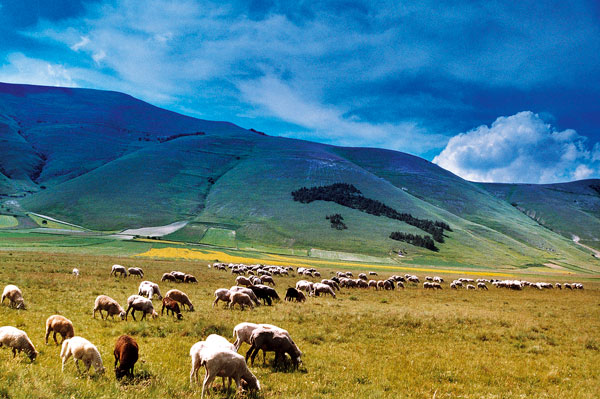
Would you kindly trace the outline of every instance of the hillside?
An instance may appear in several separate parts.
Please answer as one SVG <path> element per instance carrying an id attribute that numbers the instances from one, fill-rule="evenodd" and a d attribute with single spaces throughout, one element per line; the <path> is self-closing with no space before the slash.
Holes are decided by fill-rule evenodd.
<path id="1" fill-rule="evenodd" d="M 399 152 L 368 148 L 344 148 L 299 140 L 269 136 L 225 122 L 213 122 L 191 118 L 156 107 L 120 93 L 91 90 L 0 84 L 0 201 L 22 211 L 35 212 L 92 229 L 110 231 L 165 225 L 179 221 L 190 222 L 183 228 L 163 238 L 241 248 L 253 248 L 309 254 L 323 250 L 381 256 L 402 250 L 407 262 L 452 262 L 490 267 L 522 267 L 552 262 L 568 268 L 596 269 L 600 266 L 587 250 L 572 243 L 570 234 L 576 230 L 584 240 L 593 240 L 597 230 L 600 197 L 584 187 L 600 181 L 581 183 L 581 190 L 565 192 L 558 184 L 538 188 L 553 192 L 552 202 L 534 211 L 544 213 L 542 225 L 526 214 L 531 205 L 517 198 L 518 208 L 510 204 L 516 200 L 502 194 L 515 185 L 497 188 L 468 182 L 425 160 Z M 388 238 L 393 231 L 425 236 L 425 231 L 404 222 L 363 212 L 333 202 L 317 201 L 306 204 L 292 200 L 291 192 L 300 188 L 337 184 L 352 184 L 367 198 L 415 218 L 450 224 L 437 253 Z M 332 229 L 325 215 L 342 214 L 347 230 Z M 574 230 L 573 215 L 579 208 L 583 213 Z M 574 208 L 573 201 L 582 202 Z"/>

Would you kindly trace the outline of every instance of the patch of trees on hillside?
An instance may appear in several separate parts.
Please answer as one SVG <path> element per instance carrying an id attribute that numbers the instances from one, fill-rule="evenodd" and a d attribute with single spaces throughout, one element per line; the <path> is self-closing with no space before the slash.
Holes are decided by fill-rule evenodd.
<path id="1" fill-rule="evenodd" d="M 192 133 L 186 133 L 176 134 L 168 136 L 158 136 L 157 139 L 158 142 L 161 143 L 167 142 L 181 137 L 194 136 L 200 136 L 205 135 L 205 132 L 196 132 Z"/>
<path id="2" fill-rule="evenodd" d="M 303 187 L 291 193 L 293 200 L 303 203 L 308 203 L 319 200 L 335 202 L 340 205 L 355 209 L 377 216 L 385 216 L 389 218 L 401 221 L 418 228 L 430 234 L 436 242 L 444 243 L 443 230 L 452 231 L 448 224 L 444 222 L 417 218 L 408 213 L 401 213 L 379 201 L 365 197 L 356 187 L 351 184 L 343 183 L 336 183 L 331 185 L 313 187 L 309 188 Z"/>
<path id="3" fill-rule="evenodd" d="M 595 184 L 591 184 L 589 187 L 596 191 L 598 194 L 599 196 L 600 194 L 600 185 Z"/>
<path id="4" fill-rule="evenodd" d="M 331 225 L 331 227 L 337 229 L 337 230 L 341 230 L 348 229 L 346 225 L 343 221 L 343 217 L 339 214 L 334 214 L 330 215 L 326 215 L 325 219 L 330 221 Z"/>
<path id="5" fill-rule="evenodd" d="M 423 236 L 400 232 L 393 232 L 390 234 L 390 238 L 395 240 L 400 241 L 406 242 L 412 245 L 422 247 L 437 252 L 439 249 L 435 246 L 435 242 L 433 240 L 430 236 Z"/>

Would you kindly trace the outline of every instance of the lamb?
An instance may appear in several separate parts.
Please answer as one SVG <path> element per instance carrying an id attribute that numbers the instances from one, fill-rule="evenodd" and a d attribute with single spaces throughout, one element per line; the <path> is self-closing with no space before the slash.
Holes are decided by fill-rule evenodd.
<path id="1" fill-rule="evenodd" d="M 230 292 L 229 290 L 225 288 L 220 288 L 222 289 L 217 289 L 214 294 L 215 298 L 215 299 L 212 306 L 214 307 L 218 302 L 220 300 L 229 303 L 230 301 Z"/>
<path id="2" fill-rule="evenodd" d="M 471 284 L 467 284 L 466 289 L 469 290 L 475 290 L 476 288 L 475 286 Z"/>
<path id="3" fill-rule="evenodd" d="M 166 307 L 168 316 L 170 310 L 172 314 L 177 316 L 177 319 L 182 319 L 183 317 L 181 313 L 180 308 L 178 302 L 170 298 L 166 297 L 162 300 L 162 304 L 161 315 L 162 315 Z"/>
<path id="4" fill-rule="evenodd" d="M 166 293 L 165 297 L 171 298 L 172 299 L 180 303 L 181 304 L 183 309 L 185 309 L 186 304 L 188 306 L 188 310 L 192 312 L 195 310 L 194 307 L 189 298 L 185 293 L 179 290 L 175 289 L 171 289 Z"/>
<path id="5" fill-rule="evenodd" d="M 144 274 L 142 269 L 137 267 L 132 267 L 128 269 L 129 274 L 132 275 L 136 275 L 140 277 L 141 278 L 143 278 Z"/>
<path id="6" fill-rule="evenodd" d="M 250 357 L 252 365 L 259 350 L 263 350 L 263 353 L 269 351 L 274 351 L 276 354 L 274 364 L 277 364 L 279 360 L 283 361 L 286 353 L 290 354 L 294 369 L 298 368 L 301 358 L 302 353 L 293 341 L 289 335 L 275 329 L 260 327 L 255 329 L 250 337 L 251 346 L 246 355 L 246 362 Z"/>
<path id="7" fill-rule="evenodd" d="M 78 372 L 82 373 L 79 367 L 79 362 L 81 359 L 86 367 L 85 371 L 88 372 L 92 364 L 94 366 L 96 374 L 103 374 L 105 370 L 102 361 L 100 354 L 96 346 L 83 337 L 77 336 L 70 338 L 63 341 L 60 356 L 62 360 L 62 372 L 64 372 L 65 362 L 72 356 L 74 359 Z"/>
<path id="8" fill-rule="evenodd" d="M 48 344 L 48 338 L 51 332 L 53 332 L 53 338 L 57 346 L 58 344 L 56 336 L 58 332 L 61 336 L 63 341 L 74 336 L 74 330 L 72 322 L 66 318 L 60 315 L 51 315 L 46 321 L 46 328 L 45 343 Z"/>
<path id="9" fill-rule="evenodd" d="M 80 273 L 79 269 L 75 268 L 72 271 L 72 275 L 75 277 L 80 277 Z"/>
<path id="10" fill-rule="evenodd" d="M 231 302 L 229 303 L 228 308 L 231 308 L 237 304 L 239 304 L 242 310 L 244 310 L 244 306 L 249 306 L 250 308 L 254 308 L 254 305 L 252 299 L 246 294 L 239 292 L 235 292 L 229 297 L 231 298 Z"/>
<path id="11" fill-rule="evenodd" d="M 147 313 L 151 314 L 151 318 L 155 318 L 159 316 L 155 311 L 151 300 L 138 295 L 132 295 L 127 299 L 128 308 L 125 314 L 125 319 L 126 321 L 130 310 L 134 321 L 136 320 L 134 314 L 136 310 L 143 313 L 141 320 L 145 318 Z"/>
<path id="12" fill-rule="evenodd" d="M 478 284 L 477 282 L 477 287 L 480 289 L 488 290 L 488 289 L 487 285 L 483 282 L 479 282 Z"/>
<path id="13" fill-rule="evenodd" d="M 102 310 L 107 312 L 106 319 L 110 315 L 114 321 L 114 315 L 119 315 L 123 321 L 126 317 L 126 313 L 124 309 L 113 299 L 105 295 L 99 295 L 95 301 L 95 305 L 93 311 L 93 315 L 94 319 L 97 311 L 99 311 L 102 319 L 104 319 L 104 314 L 103 316 Z"/>
<path id="14" fill-rule="evenodd" d="M 161 278 L 161 281 L 171 281 L 175 282 L 176 280 L 175 276 L 174 276 L 170 273 L 164 273 Z"/>
<path id="15" fill-rule="evenodd" d="M 4 301 L 7 297 L 9 300 L 9 307 L 19 309 L 26 309 L 26 308 L 22 293 L 20 289 L 16 286 L 12 284 L 5 286 L 0 303 L 4 303 Z"/>
<path id="16" fill-rule="evenodd" d="M 237 389 L 240 389 L 242 380 L 244 380 L 250 390 L 260 390 L 260 383 L 254 374 L 248 369 L 244 357 L 230 350 L 220 348 L 208 349 L 202 351 L 202 359 L 201 364 L 206 368 L 206 373 L 202 390 L 201 398 L 203 398 L 205 390 L 209 389 L 214 379 L 219 376 L 224 378 L 227 377 L 235 381 Z"/>
<path id="17" fill-rule="evenodd" d="M 139 348 L 135 339 L 128 335 L 121 335 L 116 341 L 114 350 L 115 364 L 115 375 L 118 380 L 125 376 L 133 378 L 133 374 L 134 366 L 138 359 L 139 355 Z"/>
<path id="18" fill-rule="evenodd" d="M 184 283 L 198 283 L 198 281 L 196 277 L 192 275 L 188 274 L 187 273 L 184 277 Z"/>
<path id="19" fill-rule="evenodd" d="M 158 295 L 159 299 L 163 298 L 160 292 L 159 286 L 155 283 L 150 281 L 142 281 L 139 286 L 139 288 L 138 295 L 147 296 L 149 300 L 150 298 L 151 300 L 154 295 Z"/>
<path id="20" fill-rule="evenodd" d="M 116 277 L 118 272 L 121 276 L 122 276 L 126 278 L 128 274 L 128 273 L 125 267 L 120 265 L 115 264 L 114 266 L 113 264 L 110 275 L 111 277 L 114 273 L 115 278 Z"/>
<path id="21" fill-rule="evenodd" d="M 336 295 L 332 287 L 326 284 L 319 283 L 315 283 L 313 287 L 313 291 L 315 295 L 315 296 L 319 296 L 320 293 L 326 294 L 330 294 L 335 300 L 336 296 Z"/>
<path id="22" fill-rule="evenodd" d="M 300 290 L 299 292 L 296 288 L 290 287 L 289 287 L 286 292 L 285 300 L 287 301 L 291 301 L 294 299 L 298 302 L 304 302 L 306 299 L 305 295 Z"/>
<path id="23" fill-rule="evenodd" d="M 12 326 L 4 326 L 0 328 L 0 347 L 5 346 L 12 348 L 13 358 L 16 357 L 17 352 L 24 351 L 28 356 L 31 362 L 35 360 L 38 354 L 33 344 L 25 332 Z"/>

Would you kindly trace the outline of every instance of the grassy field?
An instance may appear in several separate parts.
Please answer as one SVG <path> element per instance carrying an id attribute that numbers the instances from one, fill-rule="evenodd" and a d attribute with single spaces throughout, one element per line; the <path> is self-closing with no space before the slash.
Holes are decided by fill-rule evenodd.
<path id="1" fill-rule="evenodd" d="M 207 268 L 207 261 L 176 260 L 15 251 L 0 251 L 0 284 L 17 284 L 23 292 L 29 310 L 19 311 L 0 306 L 0 325 L 13 325 L 26 331 L 41 354 L 32 365 L 22 354 L 14 361 L 9 350 L 0 349 L 0 398 L 124 398 L 155 397 L 186 398 L 199 397 L 200 389 L 189 386 L 190 361 L 188 352 L 191 345 L 213 332 L 231 339 L 232 327 L 243 321 L 272 323 L 287 329 L 303 352 L 303 364 L 298 371 L 276 370 L 271 367 L 272 353 L 264 367 L 259 360 L 252 369 L 264 388 L 257 396 L 261 398 L 459 398 L 597 398 L 600 386 L 600 282 L 587 279 L 585 291 L 507 291 L 492 288 L 488 291 L 451 291 L 427 292 L 418 286 L 391 292 L 355 290 L 343 290 L 337 298 L 311 298 L 304 304 L 282 302 L 245 311 L 211 308 L 214 289 L 232 286 L 234 278 L 231 274 Z M 198 285 L 160 284 L 163 294 L 174 286 L 187 292 L 197 309 L 194 313 L 184 312 L 184 320 L 176 322 L 169 316 L 150 321 L 102 321 L 91 317 L 95 296 L 105 293 L 123 304 L 128 296 L 137 292 L 138 280 L 133 278 L 122 280 L 107 277 L 112 263 L 143 267 L 148 280 L 159 281 L 162 272 L 179 270 L 197 275 Z M 59 313 L 73 320 L 77 334 L 85 337 L 98 346 L 108 372 L 102 377 L 78 377 L 74 364 L 70 362 L 62 374 L 60 370 L 59 346 L 44 344 L 44 322 L 49 315 Z M 141 346 L 135 380 L 119 383 L 114 379 L 112 350 L 116 338 L 123 333 L 132 334 Z M 276 278 L 277 288 L 282 297 L 286 287 L 295 283 L 295 277 Z M 69 274 L 73 267 L 81 269 L 82 277 L 76 280 Z M 210 397 L 226 397 L 223 393 L 215 391 Z M 321 267 L 322 275 L 329 275 L 330 269 Z M 554 281 L 574 277 L 558 275 Z M 248 347 L 244 344 L 239 352 L 244 354 Z"/>

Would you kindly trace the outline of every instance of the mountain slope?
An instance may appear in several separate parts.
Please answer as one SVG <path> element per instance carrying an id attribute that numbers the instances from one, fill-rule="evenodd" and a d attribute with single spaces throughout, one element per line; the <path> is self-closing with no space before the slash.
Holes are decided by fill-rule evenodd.
<path id="1" fill-rule="evenodd" d="M 190 221 L 188 225 L 167 238 L 239 247 L 284 248 L 305 253 L 319 249 L 384 256 L 402 249 L 411 260 L 456 262 L 491 267 L 515 267 L 552 262 L 571 267 L 587 267 L 588 251 L 574 244 L 562 229 L 570 219 L 571 205 L 555 207 L 561 215 L 545 216 L 546 220 L 555 220 L 555 232 L 543 226 L 512 205 L 502 189 L 471 183 L 423 159 L 394 151 L 364 148 L 345 148 L 298 140 L 268 136 L 227 123 L 198 120 L 158 108 L 123 94 L 91 90 L 0 84 L 0 180 L 0 199 L 18 197 L 22 208 L 93 229 L 108 230 L 164 225 L 177 221 Z M 400 221 L 372 215 L 331 202 L 317 201 L 307 204 L 292 201 L 291 192 L 302 187 L 327 185 L 340 182 L 353 184 L 368 198 L 379 201 L 401 213 L 408 213 L 417 218 L 447 222 L 454 230 L 446 233 L 437 253 L 388 238 L 392 230 L 424 235 L 424 231 Z M 570 192 L 564 199 L 585 198 L 588 217 L 580 219 L 592 236 L 600 203 L 599 197 L 582 188 L 580 192 Z M 324 216 L 340 213 L 349 229 L 334 230 Z M 553 202 L 560 203 L 563 199 L 557 190 Z"/>

